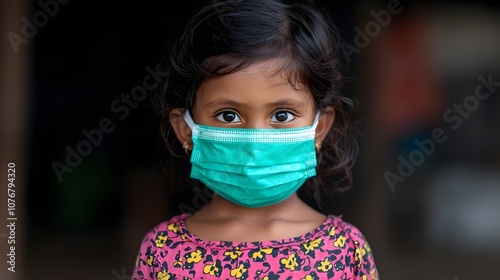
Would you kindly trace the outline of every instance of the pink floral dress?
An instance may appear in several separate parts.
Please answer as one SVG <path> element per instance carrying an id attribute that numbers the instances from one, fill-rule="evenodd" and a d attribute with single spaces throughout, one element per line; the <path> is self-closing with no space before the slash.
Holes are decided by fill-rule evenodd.
<path id="1" fill-rule="evenodd" d="M 309 280 L 318 279 L 357 279 L 368 280 L 379 279 L 372 252 L 367 242 L 359 230 L 351 224 L 345 222 L 339 217 L 330 215 L 320 227 L 302 236 L 287 239 L 258 242 L 203 241 L 192 234 L 185 228 L 185 220 L 190 214 L 182 214 L 160 224 L 148 233 L 143 240 L 136 262 L 132 279 L 157 279 L 166 280 L 177 279 L 181 280 L 194 279 L 305 279 Z"/>

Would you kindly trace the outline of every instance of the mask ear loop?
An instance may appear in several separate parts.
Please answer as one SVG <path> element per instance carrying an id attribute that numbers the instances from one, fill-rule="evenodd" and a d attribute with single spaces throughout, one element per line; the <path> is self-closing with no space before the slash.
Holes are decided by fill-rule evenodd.
<path id="1" fill-rule="evenodd" d="M 186 123 L 192 131 L 195 125 L 194 121 L 191 116 L 188 109 L 186 109 L 183 115 L 183 117 Z M 184 149 L 187 156 L 190 156 L 189 151 L 190 144 L 187 141 L 183 143 L 182 146 Z"/>
<path id="2" fill-rule="evenodd" d="M 315 116 L 312 126 L 313 129 L 317 129 L 316 128 L 319 122 L 320 112 L 318 111 L 315 115 Z"/>
<path id="3" fill-rule="evenodd" d="M 315 116 L 314 123 L 313 121 L 312 129 L 315 130 L 319 122 L 320 112 L 318 111 Z M 321 148 L 321 145 L 317 142 L 313 143 L 315 144 L 316 153 L 319 153 Z"/>
<path id="4" fill-rule="evenodd" d="M 186 109 L 183 115 L 183 117 L 188 126 L 189 126 L 192 131 L 195 125 L 195 123 L 193 119 L 190 114 L 188 109 Z"/>

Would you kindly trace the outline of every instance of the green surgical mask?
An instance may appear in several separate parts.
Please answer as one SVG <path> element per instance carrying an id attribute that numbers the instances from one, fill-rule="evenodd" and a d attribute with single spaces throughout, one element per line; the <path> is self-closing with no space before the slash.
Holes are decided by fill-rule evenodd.
<path id="1" fill-rule="evenodd" d="M 220 128 L 195 124 L 187 109 L 184 118 L 192 131 L 193 148 L 190 160 L 192 167 L 190 177 L 199 180 L 218 195 L 236 204 L 250 208 L 262 207 L 275 204 L 284 200 L 292 195 L 307 179 L 316 175 L 315 168 L 317 164 L 315 148 L 315 131 L 318 121 L 319 114 L 317 114 L 312 126 L 298 128 L 272 129 Z"/>

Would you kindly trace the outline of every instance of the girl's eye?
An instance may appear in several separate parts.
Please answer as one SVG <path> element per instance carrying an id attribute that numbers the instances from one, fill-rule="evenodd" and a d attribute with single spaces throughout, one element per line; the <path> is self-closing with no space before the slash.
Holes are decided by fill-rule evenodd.
<path id="1" fill-rule="evenodd" d="M 217 119 L 222 122 L 228 123 L 232 123 L 239 122 L 241 121 L 240 117 L 234 112 L 229 111 L 225 111 L 217 115 Z"/>
<path id="2" fill-rule="evenodd" d="M 284 123 L 285 122 L 289 122 L 295 119 L 295 115 L 292 113 L 288 111 L 278 111 L 272 116 L 271 121 L 274 122 L 280 122 Z"/>

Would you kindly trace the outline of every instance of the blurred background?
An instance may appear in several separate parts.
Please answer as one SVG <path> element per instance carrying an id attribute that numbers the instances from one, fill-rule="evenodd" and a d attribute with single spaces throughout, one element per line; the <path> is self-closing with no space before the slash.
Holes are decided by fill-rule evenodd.
<path id="1" fill-rule="evenodd" d="M 177 213 L 198 210 L 210 196 L 202 189 L 188 189 L 173 185 L 159 163 L 166 158 L 158 144 L 158 122 L 151 107 L 149 95 L 156 83 L 157 65 L 165 51 L 169 35 L 206 1 L 159 1 L 1 0 L 0 5 L 0 157 L 2 178 L 7 178 L 7 164 L 12 161 L 16 166 L 16 273 L 7 272 L 8 228 L 0 226 L 0 279 L 90 279 L 129 280 L 142 237 L 153 226 Z M 381 278 L 385 280 L 416 279 L 499 279 L 500 247 L 500 79 L 500 6 L 496 1 L 319 1 L 340 29 L 343 41 L 341 54 L 346 63 L 344 74 L 349 77 L 346 94 L 357 98 L 362 105 L 365 121 L 362 153 L 354 172 L 356 185 L 343 196 L 328 198 L 329 210 L 360 228 L 372 246 Z M 0 220 L 7 220 L 7 183 L 2 183 Z"/>

